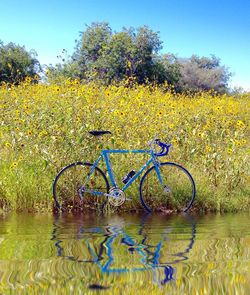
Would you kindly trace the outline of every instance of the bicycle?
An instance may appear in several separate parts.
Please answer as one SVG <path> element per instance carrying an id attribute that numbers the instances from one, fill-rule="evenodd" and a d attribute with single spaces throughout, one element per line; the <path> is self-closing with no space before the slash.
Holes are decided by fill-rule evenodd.
<path id="1" fill-rule="evenodd" d="M 131 200 L 125 197 L 125 192 L 144 171 L 148 168 L 142 177 L 140 181 L 139 191 L 141 204 L 149 213 L 154 210 L 165 211 L 182 211 L 187 212 L 191 207 L 195 199 L 196 189 L 194 179 L 187 169 L 176 163 L 172 162 L 160 162 L 157 158 L 168 155 L 171 145 L 160 141 L 158 138 L 150 141 L 148 150 L 128 150 L 124 149 L 108 150 L 102 150 L 98 158 L 94 163 L 82 162 L 76 162 L 68 165 L 61 170 L 57 175 L 53 183 L 53 196 L 55 203 L 57 209 L 64 211 L 82 211 L 85 209 L 103 210 L 107 203 L 116 207 L 120 206 L 127 200 Z M 122 179 L 124 186 L 119 188 L 113 171 L 109 156 L 111 154 L 129 154 L 127 153 L 140 154 L 148 154 L 151 158 L 136 172 L 132 170 Z M 111 134 L 111 131 L 98 130 L 88 131 L 93 136 L 97 137 L 107 134 Z M 154 206 L 156 195 L 159 199 L 167 195 L 167 200 L 155 209 Z M 102 159 L 106 166 L 106 174 L 98 166 Z M 156 147 L 162 149 L 157 152 Z"/>

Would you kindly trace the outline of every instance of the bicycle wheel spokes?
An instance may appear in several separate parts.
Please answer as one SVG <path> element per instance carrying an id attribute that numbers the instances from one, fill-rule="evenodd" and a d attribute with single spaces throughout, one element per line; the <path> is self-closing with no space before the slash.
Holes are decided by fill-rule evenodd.
<path id="1" fill-rule="evenodd" d="M 188 171 L 184 168 L 177 164 L 173 163 L 161 163 L 159 167 L 161 176 L 162 177 L 163 185 L 160 183 L 155 167 L 151 168 L 146 172 L 141 181 L 140 190 L 140 195 L 141 201 L 144 207 L 149 211 L 153 210 L 168 211 L 187 211 L 191 206 L 193 202 L 195 195 L 195 185 L 192 177 Z"/>
<path id="2" fill-rule="evenodd" d="M 96 191 L 100 192 L 107 193 L 109 189 L 109 185 L 105 175 L 99 168 L 95 168 L 92 174 L 90 176 L 92 165 L 88 163 L 77 162 L 70 165 L 64 168 L 58 175 L 55 180 L 53 187 L 53 192 L 54 198 L 56 202 L 57 207 L 64 211 L 81 211 L 85 209 L 102 209 L 106 202 L 108 198 L 103 195 L 99 195 L 91 194 L 90 190 L 91 191 Z M 84 192 L 83 185 L 88 191 L 89 192 Z"/>

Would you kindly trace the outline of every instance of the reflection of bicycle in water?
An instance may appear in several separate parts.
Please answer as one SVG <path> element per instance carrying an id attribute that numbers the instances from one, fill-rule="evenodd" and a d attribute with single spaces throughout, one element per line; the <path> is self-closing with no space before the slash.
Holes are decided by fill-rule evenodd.
<path id="1" fill-rule="evenodd" d="M 187 242 L 183 250 L 168 254 L 165 245 L 171 241 L 170 235 L 180 235 L 181 232 L 177 233 L 180 227 L 171 225 L 160 231 L 159 237 L 152 239 L 150 235 L 150 226 L 149 221 L 152 216 L 148 215 L 141 218 L 138 232 L 134 234 L 129 233 L 125 228 L 125 223 L 123 219 L 119 217 L 113 220 L 109 218 L 107 226 L 89 226 L 85 224 L 83 219 L 79 224 L 77 231 L 74 236 L 75 241 L 81 241 L 81 246 L 85 248 L 80 255 L 72 253 L 73 243 L 68 247 L 65 240 L 60 238 L 63 233 L 63 218 L 59 217 L 55 219 L 54 228 L 52 235 L 52 239 L 57 250 L 57 255 L 79 263 L 92 263 L 97 265 L 100 269 L 102 273 L 113 274 L 122 274 L 130 272 L 139 272 L 149 270 L 153 272 L 153 278 L 154 282 L 160 285 L 164 285 L 169 281 L 174 280 L 174 274 L 175 270 L 173 265 L 177 263 L 188 259 L 188 253 L 192 248 L 195 240 L 196 230 L 196 226 L 194 221 L 190 216 L 185 215 L 183 220 L 185 223 L 185 230 L 188 224 L 188 238 L 186 238 L 187 233 L 185 232 L 185 238 Z M 130 258 L 136 257 L 136 265 L 132 265 Z M 121 253 L 116 257 L 115 252 L 118 250 Z M 93 235 L 98 244 L 93 243 Z M 122 258 L 126 257 L 126 263 Z M 81 255 L 84 251 L 85 255 Z"/>

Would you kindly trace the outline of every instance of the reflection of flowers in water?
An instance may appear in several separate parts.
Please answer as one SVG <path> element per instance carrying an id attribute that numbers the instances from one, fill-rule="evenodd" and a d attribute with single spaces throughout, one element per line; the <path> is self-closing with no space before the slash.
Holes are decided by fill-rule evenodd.
<path id="1" fill-rule="evenodd" d="M 112 234 L 113 233 L 117 234 L 122 231 L 122 230 L 125 226 L 126 225 L 125 221 L 122 217 L 116 216 L 112 216 L 108 221 L 108 225 L 104 227 L 107 232 L 108 233 Z"/>

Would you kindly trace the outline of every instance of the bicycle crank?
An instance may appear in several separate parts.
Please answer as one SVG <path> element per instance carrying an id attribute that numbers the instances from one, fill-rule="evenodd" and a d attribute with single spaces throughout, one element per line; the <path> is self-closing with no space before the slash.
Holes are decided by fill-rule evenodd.
<path id="1" fill-rule="evenodd" d="M 111 188 L 108 195 L 108 200 L 111 205 L 116 207 L 120 206 L 124 203 L 126 199 L 125 194 L 121 189 L 117 188 Z"/>

